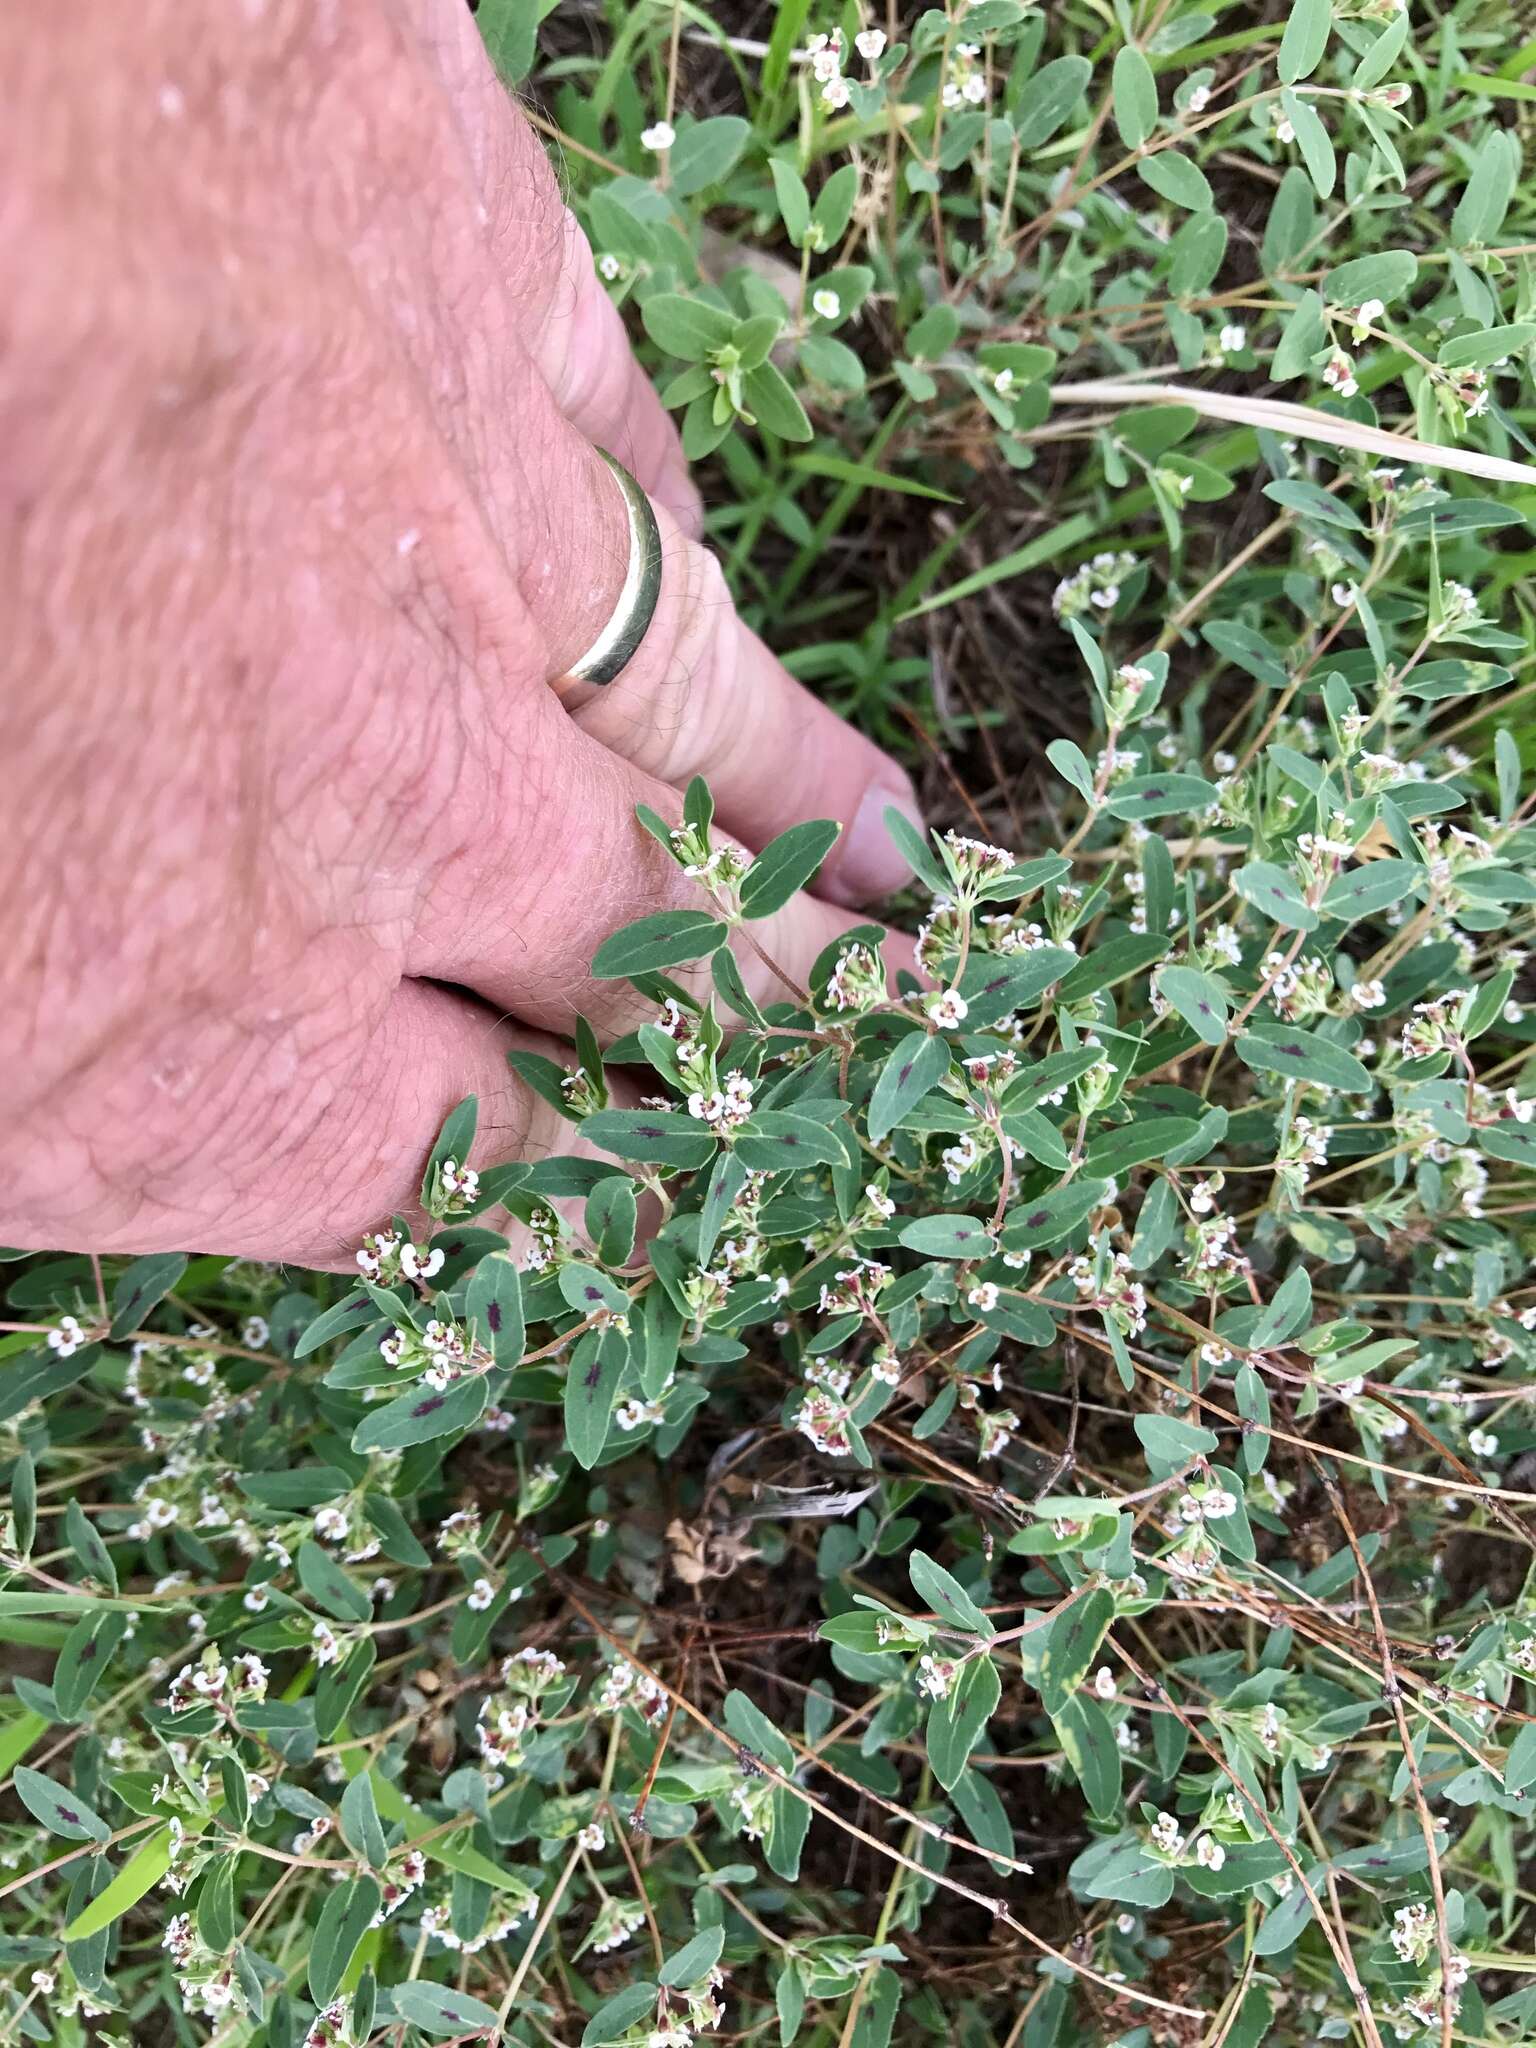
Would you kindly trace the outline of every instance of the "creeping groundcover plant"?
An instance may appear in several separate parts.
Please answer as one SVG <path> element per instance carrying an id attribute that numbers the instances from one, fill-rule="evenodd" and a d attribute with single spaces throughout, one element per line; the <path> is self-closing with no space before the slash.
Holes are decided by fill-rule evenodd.
<path id="1" fill-rule="evenodd" d="M 478 1147 L 472 1099 L 447 1118 L 412 1217 L 379 1220 L 348 1275 L 304 1275 L 211 1256 L 12 1256 L 1 1345 L 0 2041 L 331 2048 L 344 2044 L 800 2042 L 802 2048 L 1507 2044 L 1536 2037 L 1536 1280 L 1532 648 L 1536 200 L 1521 167 L 1536 61 L 1501 0 L 951 2 L 946 10 L 481 2 L 487 47 L 560 150 L 573 206 L 700 463 L 726 573 L 794 667 L 924 768 L 935 829 L 890 821 L 917 879 L 890 919 L 918 937 L 919 972 L 886 981 L 878 925 L 857 927 L 759 1008 L 735 963 L 831 850 L 837 826 L 806 822 L 750 858 L 713 833 L 709 791 L 639 820 L 676 858 L 681 906 L 612 934 L 593 967 L 645 996 L 651 1022 L 517 1071 L 568 1120 L 568 1153 L 511 1163 Z"/>

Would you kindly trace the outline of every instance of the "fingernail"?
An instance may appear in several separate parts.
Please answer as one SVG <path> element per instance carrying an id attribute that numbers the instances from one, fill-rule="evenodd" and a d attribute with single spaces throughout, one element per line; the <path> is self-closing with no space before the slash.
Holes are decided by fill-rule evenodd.
<path id="1" fill-rule="evenodd" d="M 905 784 L 893 788 L 873 785 L 865 793 L 842 844 L 834 873 L 828 877 L 825 893 L 841 903 L 855 905 L 889 896 L 911 878 L 912 868 L 891 837 L 884 818 L 888 808 L 898 810 L 920 833 L 925 830 L 923 818 Z"/>

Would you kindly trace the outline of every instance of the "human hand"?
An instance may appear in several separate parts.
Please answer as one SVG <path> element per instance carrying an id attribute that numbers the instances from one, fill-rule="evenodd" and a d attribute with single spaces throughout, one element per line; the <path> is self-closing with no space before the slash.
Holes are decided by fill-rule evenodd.
<path id="1" fill-rule="evenodd" d="M 477 1092 L 485 1157 L 572 1150 L 571 1132 L 507 1073 L 509 1046 L 554 1052 L 579 1010 L 611 1036 L 645 1014 L 634 991 L 586 973 L 601 938 L 632 917 L 700 899 L 633 817 L 637 800 L 675 820 L 688 777 L 707 775 L 727 828 L 752 847 L 806 815 L 849 821 L 820 887 L 754 929 L 794 975 L 850 920 L 838 909 L 904 878 L 879 816 L 912 796 L 900 769 L 801 690 L 736 617 L 716 565 L 696 542 L 697 505 L 672 428 L 636 365 L 530 129 L 491 73 L 462 0 L 261 0 L 192 14 L 161 0 L 130 10 L 93 0 L 70 39 L 22 9 L 0 20 L 0 98 L 15 112 L 1 143 L 0 600 L 15 769 L 0 936 L 11 982 L 0 1028 L 0 1115 L 9 1140 L 0 1236 L 19 1245 L 141 1251 L 185 1245 L 331 1265 L 410 1196 L 443 1112 Z M 628 518 L 597 445 L 613 450 L 657 501 L 665 561 L 660 609 L 631 665 L 603 691 L 563 680 L 612 613 L 628 559 Z M 781 994 L 750 950 L 740 964 L 757 996 Z"/>

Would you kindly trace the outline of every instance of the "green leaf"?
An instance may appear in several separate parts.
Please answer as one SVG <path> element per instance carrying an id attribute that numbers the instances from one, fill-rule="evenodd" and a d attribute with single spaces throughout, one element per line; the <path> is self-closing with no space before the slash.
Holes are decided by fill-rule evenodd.
<path id="1" fill-rule="evenodd" d="M 1369 1093 L 1376 1086 L 1368 1070 L 1356 1056 L 1316 1033 L 1285 1025 L 1254 1022 L 1234 1043 L 1239 1058 L 1256 1071 L 1280 1075 L 1287 1079 L 1311 1082 L 1342 1093 Z"/>
<path id="2" fill-rule="evenodd" d="M 34 1460 L 24 1449 L 16 1459 L 11 1473 L 10 1506 L 15 1552 L 23 1558 L 29 1557 L 33 1549 L 36 1529 L 37 1487 Z M 78 1503 L 71 1499 L 66 1515 L 80 1515 Z M 114 1570 L 109 1590 L 117 1591 Z M 110 1556 L 106 1556 L 107 1568 L 112 1571 Z"/>
<path id="3" fill-rule="evenodd" d="M 801 889 L 811 881 L 839 836 L 840 827 L 833 821 L 815 820 L 795 825 L 768 843 L 748 870 L 740 886 L 741 913 L 750 920 L 768 916 L 784 906 Z"/>
<path id="4" fill-rule="evenodd" d="M 682 909 L 653 914 L 622 927 L 603 942 L 594 958 L 591 972 L 595 979 L 622 979 L 711 955 L 728 937 L 727 927 L 707 911 Z"/>
<path id="5" fill-rule="evenodd" d="M 1409 12 L 1405 7 L 1375 39 L 1357 65 L 1350 81 L 1353 88 L 1359 91 L 1367 90 L 1384 79 L 1395 63 L 1406 41 L 1412 24 Z"/>
<path id="6" fill-rule="evenodd" d="M 955 1578 L 922 1550 L 913 1550 L 908 1557 L 908 1571 L 912 1585 L 920 1600 L 954 1628 L 964 1633 L 989 1639 L 994 1632 L 992 1623 Z"/>
<path id="7" fill-rule="evenodd" d="M 451 1158 L 461 1166 L 467 1163 L 477 1127 L 478 1115 L 478 1098 L 472 1095 L 463 1099 L 449 1114 L 430 1153 L 423 1179 L 420 1198 L 423 1208 L 429 1208 L 435 1174 L 445 1161 Z"/>
<path id="8" fill-rule="evenodd" d="M 798 248 L 803 244 L 811 219 L 811 201 L 804 181 L 792 165 L 780 158 L 770 158 L 769 166 L 781 217 L 791 243 Z"/>
<path id="9" fill-rule="evenodd" d="M 1440 347 L 1438 362 L 1445 368 L 1487 368 L 1506 359 L 1536 340 L 1536 323 L 1524 323 L 1496 326 L 1450 339 Z"/>
<path id="10" fill-rule="evenodd" d="M 751 133 L 749 122 L 740 116 L 722 115 L 700 121 L 680 132 L 669 153 L 669 188 L 680 197 L 689 197 L 723 180 L 739 161 Z"/>
<path id="11" fill-rule="evenodd" d="M 397 2015 L 413 2027 L 432 2037 L 463 2037 L 484 2033 L 488 2043 L 498 2018 L 496 2010 L 484 2002 L 456 1988 L 419 1980 L 407 1980 L 389 1987 L 388 1994 Z"/>
<path id="12" fill-rule="evenodd" d="M 1519 149 L 1513 136 L 1496 127 L 1486 134 L 1479 146 L 1473 168 L 1450 225 L 1450 240 L 1461 249 L 1489 243 L 1496 235 L 1513 195 L 1519 164 Z"/>
<path id="13" fill-rule="evenodd" d="M 1165 957 L 1169 942 L 1165 936 L 1150 934 L 1129 934 L 1098 944 L 1077 961 L 1062 979 L 1058 995 L 1063 1002 L 1075 1002 L 1139 973 Z M 1040 946 L 1024 957 L 1027 961 L 1050 950 Z"/>
<path id="14" fill-rule="evenodd" d="M 18 1766 L 13 1773 L 12 1787 L 28 1811 L 49 1831 L 66 1839 L 106 1842 L 111 1831 L 97 1813 L 75 1793 L 43 1774 L 26 1766 Z"/>
<path id="15" fill-rule="evenodd" d="M 1015 1205 L 1009 1213 L 1002 1232 L 1003 1246 L 1012 1252 L 1040 1250 L 1069 1235 L 1108 1199 L 1111 1183 L 1101 1180 L 1080 1180 Z"/>
<path id="16" fill-rule="evenodd" d="M 724 1929 L 718 1926 L 702 1929 L 681 1949 L 668 1959 L 658 1972 L 658 1982 L 670 1988 L 682 1988 L 696 1984 L 712 1969 L 719 1958 L 724 1944 Z"/>
<path id="17" fill-rule="evenodd" d="M 116 1569 L 106 1542 L 76 1499 L 71 1498 L 66 1506 L 64 1527 L 66 1536 L 87 1577 L 114 1594 L 119 1590 Z M 17 1475 L 13 1475 L 13 1507 L 17 1488 Z"/>
<path id="18" fill-rule="evenodd" d="M 305 1326 L 294 1349 L 294 1359 L 299 1360 L 310 1355 L 322 1345 L 336 1337 L 359 1329 L 378 1319 L 379 1311 L 371 1298 L 364 1294 L 352 1296 L 324 1310 Z"/>
<path id="19" fill-rule="evenodd" d="M 1208 1457 L 1219 1449 L 1219 1440 L 1215 1433 L 1200 1425 L 1182 1421 L 1178 1418 L 1154 1414 L 1135 1416 L 1133 1426 L 1146 1454 L 1150 1470 L 1160 1477 L 1185 1466 L 1198 1457 Z"/>
<path id="20" fill-rule="evenodd" d="M 1101 1586 L 1082 1594 L 1051 1623 L 1042 1656 L 1039 1683 L 1042 1702 L 1053 1717 L 1083 1681 L 1094 1661 L 1115 1613 L 1114 1596 Z"/>
<path id="21" fill-rule="evenodd" d="M 134 1260 L 119 1278 L 113 1291 L 110 1338 L 120 1340 L 142 1325 L 147 1314 L 178 1285 L 188 1265 L 186 1255 L 178 1253 L 156 1253 Z"/>
<path id="22" fill-rule="evenodd" d="M 882 1066 L 871 1095 L 867 1116 L 867 1130 L 871 1144 L 881 1144 L 909 1110 L 939 1084 L 950 1068 L 951 1056 L 947 1042 L 940 1036 L 918 1028 L 903 1038 Z"/>
<path id="23" fill-rule="evenodd" d="M 597 2048 L 620 2039 L 643 2020 L 654 2018 L 657 2001 L 657 1986 L 649 1982 L 637 1982 L 626 1986 L 605 2002 L 589 2020 L 581 2037 L 581 2048 Z"/>
<path id="24" fill-rule="evenodd" d="M 1233 885 L 1241 895 L 1274 922 L 1286 928 L 1307 931 L 1315 929 L 1319 921 L 1317 913 L 1305 902 L 1293 873 L 1272 863 L 1260 861 L 1250 863 L 1237 869 L 1232 877 Z"/>
<path id="25" fill-rule="evenodd" d="M 617 1395 L 627 1357 L 627 1346 L 621 1333 L 610 1327 L 586 1333 L 574 1349 L 567 1372 L 564 1391 L 565 1441 L 583 1470 L 590 1470 L 596 1463 L 606 1440 Z"/>
<path id="26" fill-rule="evenodd" d="M 967 1767 L 948 1789 L 971 1838 L 981 1848 L 1011 1858 L 1014 1853 L 1014 1832 L 1008 1811 L 985 1771 Z M 994 1861 L 993 1868 L 1002 1874 L 1008 1866 Z"/>
<path id="27" fill-rule="evenodd" d="M 929 1257 L 964 1260 L 982 1259 L 995 1249 L 995 1242 L 988 1228 L 977 1218 L 963 1214 L 933 1214 L 916 1218 L 901 1228 L 900 1241 L 905 1248 Z"/>
<path id="28" fill-rule="evenodd" d="M 842 1114 L 826 1122 L 796 1112 L 764 1110 L 755 1113 L 737 1132 L 734 1148 L 742 1163 L 754 1171 L 792 1171 L 814 1165 L 844 1165 L 850 1159 L 848 1146 L 841 1134 Z"/>
<path id="29" fill-rule="evenodd" d="M 1314 358 L 1328 345 L 1329 334 L 1321 298 L 1317 291 L 1307 290 L 1297 301 L 1284 326 L 1271 366 L 1271 374 L 1279 383 L 1309 375 Z"/>
<path id="30" fill-rule="evenodd" d="M 847 230 L 858 192 L 858 170 L 854 164 L 843 164 L 827 178 L 816 198 L 812 216 L 813 224 L 820 232 L 822 248 L 830 248 L 839 243 Z"/>
<path id="31" fill-rule="evenodd" d="M 1287 88 L 1282 92 L 1281 103 L 1286 117 L 1290 120 L 1303 161 L 1319 196 L 1325 200 L 1331 195 L 1336 177 L 1336 160 L 1333 145 L 1324 124 L 1310 101 Z"/>
<path id="32" fill-rule="evenodd" d="M 1191 211 L 1202 211 L 1213 207 L 1214 197 L 1206 177 L 1193 160 L 1172 149 L 1166 149 L 1140 159 L 1136 165 L 1137 176 L 1156 194 L 1173 204 Z"/>
<path id="33" fill-rule="evenodd" d="M 1396 858 L 1384 858 L 1347 870 L 1332 882 L 1321 899 L 1320 909 L 1325 916 L 1350 922 L 1402 904 L 1428 879 L 1426 870 L 1414 862 Z"/>
<path id="34" fill-rule="evenodd" d="M 377 1450 L 400 1450 L 469 1428 L 477 1421 L 487 1402 L 487 1384 L 481 1375 L 459 1380 L 441 1393 L 418 1386 L 380 1408 L 372 1409 L 353 1430 L 350 1449 L 359 1454 Z"/>
<path id="35" fill-rule="evenodd" d="M 646 1110 L 600 1110 L 582 1120 L 582 1132 L 593 1144 L 622 1158 L 686 1170 L 698 1169 L 711 1161 L 718 1143 L 706 1126 L 684 1113 Z"/>
<path id="36" fill-rule="evenodd" d="M 196 1908 L 196 1927 L 201 1940 L 217 1955 L 223 1955 L 233 1944 L 237 1927 L 234 1891 L 236 1856 L 225 1854 L 215 1858 L 204 1872 Z"/>
<path id="37" fill-rule="evenodd" d="M 1198 211 L 1182 225 L 1169 244 L 1168 284 L 1171 295 L 1177 299 L 1192 298 L 1206 291 L 1215 279 L 1225 258 L 1228 240 L 1228 229 L 1224 217 L 1212 211 Z M 1218 475 L 1216 495 L 1224 494 L 1229 487 Z"/>
<path id="38" fill-rule="evenodd" d="M 1504 1774 L 1504 1790 L 1510 1794 L 1516 1794 L 1536 1782 L 1536 1722 L 1527 1722 L 1517 1730 L 1506 1754 Z"/>
<path id="39" fill-rule="evenodd" d="M 1107 1715 L 1095 1700 L 1076 1692 L 1066 1697 L 1051 1718 L 1059 1742 L 1096 1818 L 1113 1819 L 1121 1806 L 1121 1758 L 1115 1733 Z"/>
<path id="40" fill-rule="evenodd" d="M 591 1265 L 578 1261 L 572 1261 L 559 1269 L 557 1283 L 561 1294 L 569 1306 L 584 1317 L 606 1310 L 616 1317 L 626 1315 L 630 1306 L 628 1292 L 610 1277 Z"/>
<path id="41" fill-rule="evenodd" d="M 1135 1167 L 1151 1160 L 1165 1158 L 1171 1151 L 1193 1139 L 1199 1131 L 1199 1123 L 1195 1118 L 1143 1115 L 1132 1122 L 1101 1133 L 1093 1139 L 1084 1156 L 1084 1169 L 1088 1174 L 1115 1182 Z"/>
<path id="42" fill-rule="evenodd" d="M 1277 60 L 1278 75 L 1283 85 L 1290 86 L 1308 77 L 1315 71 L 1325 52 L 1332 27 L 1332 8 L 1329 0 L 1292 0 L 1289 10 Z"/>
<path id="43" fill-rule="evenodd" d="M 1296 510 L 1313 519 L 1353 531 L 1365 531 L 1364 522 L 1358 513 L 1344 500 L 1307 481 L 1299 479 L 1282 479 L 1264 485 L 1263 495 L 1280 505 Z"/>
<path id="44" fill-rule="evenodd" d="M 1092 66 L 1088 59 L 1076 55 L 1060 57 L 1048 63 L 1030 77 L 1019 96 L 1014 112 L 1015 139 L 1022 153 L 1037 149 L 1059 131 L 1080 101 L 1092 75 Z"/>
<path id="45" fill-rule="evenodd" d="M 1247 1341 L 1247 1348 L 1258 1352 L 1293 1338 L 1308 1322 L 1312 1309 L 1312 1286 L 1310 1276 L 1304 1267 L 1298 1266 L 1283 1281 L 1261 1313 Z"/>
<path id="46" fill-rule="evenodd" d="M 1062 777 L 1090 804 L 1094 802 L 1095 780 L 1091 766 L 1080 748 L 1070 740 L 1058 739 L 1050 742 L 1045 749 L 1047 759 Z"/>
<path id="47" fill-rule="evenodd" d="M 1223 1044 L 1227 1036 L 1229 1008 L 1223 988 L 1210 974 L 1189 967 L 1167 966 L 1157 976 L 1157 992 L 1197 1034 L 1204 1043 L 1215 1046 Z"/>
<path id="48" fill-rule="evenodd" d="M 473 1272 L 465 1298 L 465 1314 L 492 1352 L 497 1367 L 514 1368 L 521 1359 L 526 1344 L 521 1278 L 517 1265 L 510 1256 L 492 1252 L 483 1257 Z M 603 1182 L 602 1187 L 625 1182 Z"/>
<path id="49" fill-rule="evenodd" d="M 727 1694 L 723 1706 L 723 1715 L 727 1728 L 737 1741 L 768 1760 L 786 1774 L 795 1767 L 795 1753 L 789 1742 L 746 1694 L 734 1689 Z"/>
<path id="50" fill-rule="evenodd" d="M 307 1593 L 329 1615 L 336 1620 L 365 1622 L 371 1619 L 372 1609 L 368 1595 L 343 1568 L 332 1555 L 311 1539 L 305 1539 L 299 1546 L 296 1559 L 299 1580 Z"/>
<path id="51" fill-rule="evenodd" d="M 317 2007 L 323 2009 L 337 1993 L 356 1951 L 377 1912 L 381 1898 L 380 1886 L 372 1877 L 362 1876 L 332 1886 L 326 1893 L 309 1951 L 307 1979 L 310 1996 Z"/>
<path id="52" fill-rule="evenodd" d="M 1156 81 L 1150 64 L 1140 48 L 1128 43 L 1118 51 L 1113 64 L 1112 87 L 1114 118 L 1123 143 L 1128 150 L 1138 150 L 1155 128 L 1159 112 Z"/>
<path id="53" fill-rule="evenodd" d="M 601 1262 L 612 1267 L 622 1267 L 632 1256 L 638 1227 L 638 1206 L 634 1182 L 624 1175 L 614 1174 L 599 1182 L 586 1199 L 582 1224 Z"/>
<path id="54" fill-rule="evenodd" d="M 927 1752 L 935 1777 L 947 1792 L 957 1781 L 1001 1698 L 1001 1681 L 989 1655 L 968 1657 L 948 1696 L 934 1701 L 930 1709 L 926 1733 Z"/>
<path id="55" fill-rule="evenodd" d="M 168 1872 L 170 1861 L 171 1835 L 169 1824 L 155 1830 L 105 1888 L 92 1899 L 63 1930 L 63 1939 L 68 1942 L 87 1939 L 109 1926 L 149 1893 Z"/>
<path id="56" fill-rule="evenodd" d="M 1495 733 L 1495 756 L 1499 821 L 1507 824 L 1518 805 L 1522 775 L 1522 765 L 1518 746 L 1509 730 L 1501 728 Z"/>
<path id="57" fill-rule="evenodd" d="M 1188 773 L 1134 775 L 1116 786 L 1104 806 L 1109 815 L 1125 820 L 1142 821 L 1176 813 L 1203 810 L 1217 801 L 1220 793 L 1215 785 L 1203 778 Z"/>
<path id="58" fill-rule="evenodd" d="M 1488 1157 L 1517 1165 L 1536 1167 L 1536 1124 L 1522 1124 L 1511 1117 L 1490 1127 L 1478 1129 L 1475 1134 L 1479 1149 Z"/>
<path id="59" fill-rule="evenodd" d="M 797 397 L 778 369 L 769 361 L 747 371 L 743 379 L 743 388 L 747 404 L 761 428 L 791 442 L 808 442 L 814 438 L 810 423 Z"/>
<path id="60" fill-rule="evenodd" d="M 369 1773 L 364 1771 L 349 1781 L 342 1795 L 339 1812 L 341 1830 L 348 1843 L 375 1870 L 383 1869 L 388 1854 L 384 1830 L 378 1814 Z"/>
<path id="61" fill-rule="evenodd" d="M 119 1609 L 85 1614 L 74 1623 L 57 1659 L 52 1681 L 55 1700 L 61 1717 L 69 1722 L 79 1718 L 92 1693 L 105 1675 L 111 1657 L 126 1631 L 128 1616 Z"/>
<path id="62" fill-rule="evenodd" d="M 1402 250 L 1385 250 L 1351 260 L 1329 271 L 1324 281 L 1324 297 L 1329 305 L 1354 308 L 1371 299 L 1390 303 L 1412 288 L 1418 274 L 1418 259 L 1410 252 Z"/>

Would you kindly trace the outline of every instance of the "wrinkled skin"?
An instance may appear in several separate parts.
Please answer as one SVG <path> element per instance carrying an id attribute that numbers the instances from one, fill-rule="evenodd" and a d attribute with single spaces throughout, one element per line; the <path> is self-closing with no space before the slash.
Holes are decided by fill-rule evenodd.
<path id="1" fill-rule="evenodd" d="M 638 800 L 676 818 L 688 776 L 708 774 L 726 826 L 750 847 L 806 815 L 849 823 L 819 888 L 758 928 L 770 953 L 797 975 L 864 900 L 904 878 L 877 815 L 911 794 L 901 770 L 804 693 L 735 617 L 714 561 L 696 542 L 700 511 L 670 424 L 638 369 L 529 126 L 491 75 L 463 0 L 235 0 L 215 8 L 89 0 L 66 36 L 44 8 L 0 14 L 0 642 L 11 766 L 0 931 L 8 998 L 0 1012 L 0 1240 L 113 1252 L 188 1246 L 329 1265 L 410 1197 L 441 1116 L 465 1092 L 482 1096 L 481 1160 L 571 1148 L 569 1130 L 511 1080 L 503 1054 L 518 1043 L 555 1053 L 578 1007 L 612 1035 L 638 1020 L 634 992 L 587 978 L 592 950 L 619 923 L 699 896 L 632 818 Z M 629 544 L 622 502 L 593 445 L 624 459 L 658 503 L 667 564 L 661 610 L 632 667 L 604 692 L 562 680 L 613 611 Z M 778 993 L 755 954 L 742 954 L 755 993 Z"/>

